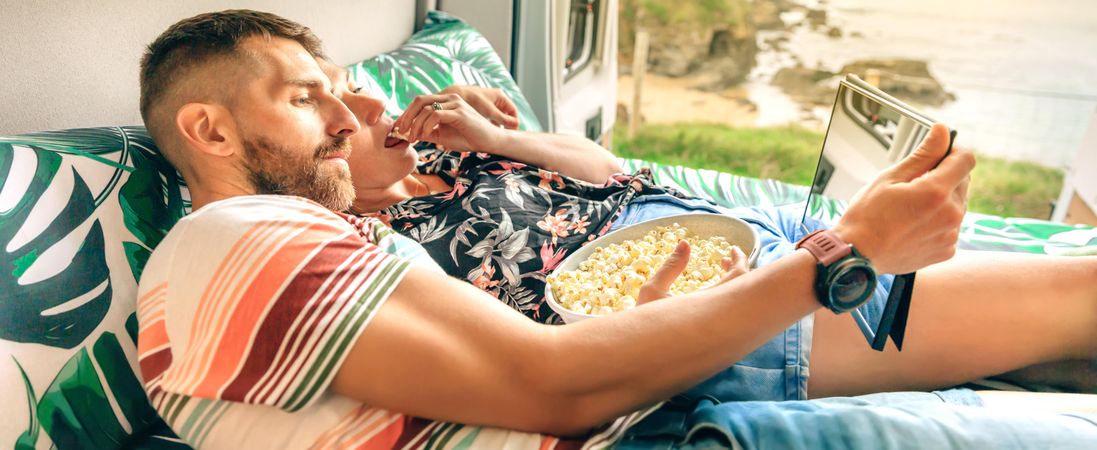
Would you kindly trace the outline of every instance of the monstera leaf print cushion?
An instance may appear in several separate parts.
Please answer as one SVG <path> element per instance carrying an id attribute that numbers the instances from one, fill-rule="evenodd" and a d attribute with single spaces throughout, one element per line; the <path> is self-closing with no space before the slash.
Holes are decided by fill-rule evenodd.
<path id="1" fill-rule="evenodd" d="M 488 41 L 475 29 L 462 20 L 439 11 L 429 11 L 424 27 L 399 48 L 347 67 L 356 83 L 372 94 L 386 96 L 387 114 L 394 116 L 400 114 L 417 95 L 434 94 L 451 85 L 474 85 L 501 89 L 513 100 L 519 112 L 520 129 L 542 132 L 542 127 L 526 99 Z"/>
<path id="2" fill-rule="evenodd" d="M 0 448 L 115 448 L 137 446 L 144 448 L 184 448 L 151 409 L 136 374 L 135 343 L 138 325 L 135 309 L 137 281 L 148 256 L 173 224 L 190 209 L 187 193 L 176 172 L 160 156 L 142 127 L 114 127 L 56 131 L 0 138 L 0 292 L 0 395 L 5 401 L 0 410 Z M 360 85 L 388 99 L 389 114 L 398 114 L 416 95 L 437 92 L 452 84 L 471 84 L 502 89 L 515 101 L 523 129 L 542 130 L 535 115 L 486 39 L 466 23 L 443 13 L 431 12 L 424 27 L 402 47 L 348 67 Z"/>
<path id="3" fill-rule="evenodd" d="M 143 128 L 118 127 L 69 130 L 0 138 L 0 290 L 0 399 L 0 448 L 114 448 L 134 444 L 131 433 L 155 428 L 165 433 L 166 447 L 178 447 L 148 402 L 134 369 L 137 322 L 135 310 L 137 280 L 151 251 L 188 207 L 187 198 L 175 171 L 158 156 Z"/>

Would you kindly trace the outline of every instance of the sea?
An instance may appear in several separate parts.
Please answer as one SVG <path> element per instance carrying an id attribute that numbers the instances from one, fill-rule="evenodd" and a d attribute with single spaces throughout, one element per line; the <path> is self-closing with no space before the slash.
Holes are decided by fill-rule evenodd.
<path id="1" fill-rule="evenodd" d="M 784 51 L 765 50 L 758 56 L 758 65 L 749 78 L 747 87 L 751 100 L 758 105 L 758 126 L 810 120 L 801 108 L 768 83 L 779 67 L 791 66 L 798 57 L 804 66 L 837 71 L 846 63 L 865 58 L 903 58 L 927 60 L 931 74 L 957 99 L 939 108 L 923 108 L 928 115 L 959 130 L 958 144 L 988 155 L 1035 162 L 1050 167 L 1068 167 L 1080 150 L 1080 144 L 1097 111 L 1097 0 L 803 0 L 806 6 L 827 10 L 827 24 L 841 29 L 841 38 L 827 37 L 825 29 L 813 30 L 804 22 L 803 12 L 784 12 L 781 19 L 792 25 Z M 830 108 L 817 108 L 807 114 L 815 116 L 815 123 L 825 124 Z M 760 40 L 771 38 L 775 32 L 762 32 Z M 1097 152 L 1095 147 L 1084 151 Z"/>

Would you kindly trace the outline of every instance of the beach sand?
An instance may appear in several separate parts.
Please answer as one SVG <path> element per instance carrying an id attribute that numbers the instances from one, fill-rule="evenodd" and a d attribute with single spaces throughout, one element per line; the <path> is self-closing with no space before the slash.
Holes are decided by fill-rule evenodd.
<path id="1" fill-rule="evenodd" d="M 644 79 L 641 104 L 643 124 L 658 124 L 684 122 L 700 122 L 717 123 L 733 126 L 753 126 L 757 116 L 757 107 L 748 100 L 746 90 L 741 88 L 730 89 L 722 92 L 704 92 L 693 87 L 705 84 L 708 80 L 704 77 L 693 76 L 677 78 L 655 75 L 647 73 Z M 633 113 L 632 103 L 633 97 L 633 76 L 623 75 L 618 78 L 618 103 L 625 105 L 630 115 Z M 621 125 L 627 125 L 627 121 L 621 121 Z"/>

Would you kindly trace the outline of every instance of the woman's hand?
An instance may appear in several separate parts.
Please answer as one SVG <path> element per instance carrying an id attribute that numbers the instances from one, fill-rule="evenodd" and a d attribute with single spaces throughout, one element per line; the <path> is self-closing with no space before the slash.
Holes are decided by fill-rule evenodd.
<path id="1" fill-rule="evenodd" d="M 492 124 L 459 95 L 449 93 L 445 94 L 425 95 L 417 96 L 400 117 L 394 122 L 394 129 L 406 135 L 408 141 L 413 142 L 419 140 L 431 142 L 452 150 L 489 152 L 498 146 L 507 131 Z"/>
<path id="2" fill-rule="evenodd" d="M 664 298 L 669 296 L 669 290 L 674 281 L 678 278 L 685 269 L 689 260 L 691 251 L 688 243 L 684 240 L 679 242 L 672 253 L 641 288 L 638 294 L 637 306 Z M 732 247 L 732 254 L 722 259 L 721 264 L 725 274 L 717 283 L 705 289 L 723 284 L 750 271 L 746 255 L 737 247 Z"/>
<path id="3" fill-rule="evenodd" d="M 463 99 L 479 113 L 494 124 L 509 129 L 519 129 L 519 120 L 517 108 L 508 96 L 501 89 L 467 85 L 453 85 L 443 90 L 440 94 L 456 94 Z"/>

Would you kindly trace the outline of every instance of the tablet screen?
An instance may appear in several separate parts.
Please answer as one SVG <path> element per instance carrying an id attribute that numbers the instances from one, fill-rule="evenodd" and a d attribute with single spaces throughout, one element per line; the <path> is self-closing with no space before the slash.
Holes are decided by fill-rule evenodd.
<path id="1" fill-rule="evenodd" d="M 933 121 L 909 106 L 850 74 L 840 84 L 822 148 L 808 200 L 805 205 L 804 217 L 823 218 L 827 213 L 824 197 L 848 202 L 861 188 L 873 180 L 879 172 L 896 163 L 916 149 L 932 127 Z M 853 311 L 853 317 L 873 348 L 882 350 L 888 337 L 892 337 L 900 350 L 914 278 L 914 273 L 897 276 L 887 303 L 883 306 L 867 304 Z"/>

